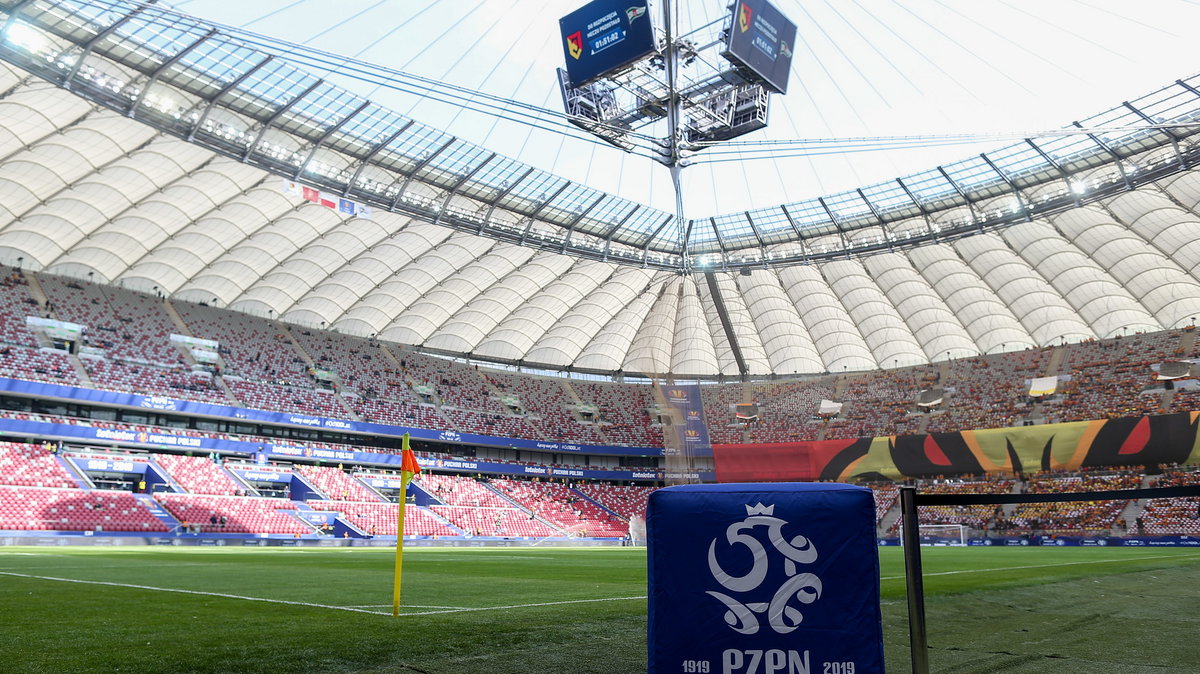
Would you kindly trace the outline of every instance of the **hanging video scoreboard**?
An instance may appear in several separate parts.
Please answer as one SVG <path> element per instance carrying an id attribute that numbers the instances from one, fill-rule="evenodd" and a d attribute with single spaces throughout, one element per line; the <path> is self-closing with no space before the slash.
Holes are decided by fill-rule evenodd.
<path id="1" fill-rule="evenodd" d="M 786 93 L 796 34 L 796 26 L 766 0 L 737 0 L 733 7 L 733 19 L 723 56 L 744 70 L 750 72 L 768 88 L 778 93 Z"/>
<path id="2" fill-rule="evenodd" d="M 578 88 L 655 52 L 655 38 L 647 0 L 595 0 L 559 20 L 563 51 L 571 87 Z"/>

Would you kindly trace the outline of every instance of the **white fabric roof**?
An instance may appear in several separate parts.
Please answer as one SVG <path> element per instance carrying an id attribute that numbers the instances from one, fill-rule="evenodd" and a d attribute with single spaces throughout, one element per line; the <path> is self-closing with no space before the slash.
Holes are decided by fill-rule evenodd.
<path id="1" fill-rule="evenodd" d="M 1187 325 L 1200 315 L 1200 173 L 1191 171 L 1054 215 L 956 240 L 859 257 L 740 273 L 714 271 L 712 287 L 705 275 L 625 266 L 504 243 L 379 210 L 369 219 L 349 217 L 288 192 L 280 178 L 157 131 L 7 65 L 0 64 L 0 262 L 93 280 L 290 321 L 483 358 L 598 370 L 696 375 L 738 374 L 730 332 L 751 375 L 872 369 Z M 1003 207 L 1012 198 L 1003 195 L 980 209 Z M 926 226 L 918 217 L 895 228 Z"/>

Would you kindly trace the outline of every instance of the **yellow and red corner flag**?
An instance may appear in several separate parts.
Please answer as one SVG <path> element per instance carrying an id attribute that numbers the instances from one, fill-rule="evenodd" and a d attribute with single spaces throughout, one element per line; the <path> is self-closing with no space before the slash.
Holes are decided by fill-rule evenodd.
<path id="1" fill-rule="evenodd" d="M 396 549 L 393 597 L 393 616 L 399 616 L 401 590 L 402 560 L 404 533 L 404 522 L 407 498 L 407 488 L 413 477 L 422 471 L 410 446 L 410 435 L 406 432 L 402 437 L 401 470 L 401 487 L 399 493 L 398 508 L 397 543 Z"/>
<path id="2" fill-rule="evenodd" d="M 421 472 L 421 468 L 417 462 L 415 454 L 411 449 L 409 445 L 409 436 L 406 432 L 402 439 L 401 472 L 405 480 L 411 480 L 413 476 Z"/>

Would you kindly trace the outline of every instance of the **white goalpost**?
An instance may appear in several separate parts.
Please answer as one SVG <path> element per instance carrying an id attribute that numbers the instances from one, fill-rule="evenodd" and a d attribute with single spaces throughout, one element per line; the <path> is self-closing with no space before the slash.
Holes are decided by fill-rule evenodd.
<path id="1" fill-rule="evenodd" d="M 967 546 L 968 526 L 960 524 L 921 524 L 919 528 L 919 535 L 922 545 L 929 546 Z M 901 530 L 901 541 L 903 541 L 903 534 Z"/>

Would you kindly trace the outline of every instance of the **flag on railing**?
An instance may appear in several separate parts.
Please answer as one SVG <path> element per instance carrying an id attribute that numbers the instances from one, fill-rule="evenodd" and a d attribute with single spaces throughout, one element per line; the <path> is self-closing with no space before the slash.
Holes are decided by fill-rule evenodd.
<path id="1" fill-rule="evenodd" d="M 371 219 L 372 209 L 367 206 L 332 193 L 322 191 L 318 189 L 302 185 L 294 181 L 283 179 L 283 191 L 289 194 L 300 197 L 306 200 L 337 211 L 340 213 L 366 219 Z"/>

